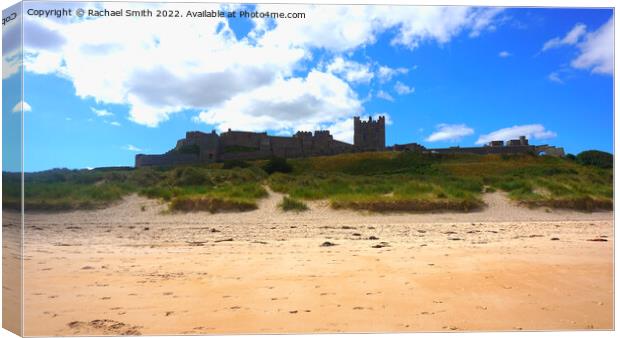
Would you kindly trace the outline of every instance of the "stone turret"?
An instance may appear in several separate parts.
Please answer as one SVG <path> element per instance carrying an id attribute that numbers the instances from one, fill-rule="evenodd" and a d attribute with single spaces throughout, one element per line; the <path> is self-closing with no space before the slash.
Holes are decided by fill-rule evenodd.
<path id="1" fill-rule="evenodd" d="M 377 120 L 373 121 L 372 117 L 369 117 L 367 121 L 363 121 L 358 117 L 354 117 L 354 145 L 356 149 L 365 151 L 370 150 L 385 150 L 385 116 L 379 116 Z"/>

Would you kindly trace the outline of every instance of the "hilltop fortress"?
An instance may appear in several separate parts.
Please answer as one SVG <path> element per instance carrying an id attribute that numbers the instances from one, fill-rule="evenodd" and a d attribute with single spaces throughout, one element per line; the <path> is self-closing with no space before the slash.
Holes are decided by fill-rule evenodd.
<path id="1" fill-rule="evenodd" d="M 135 167 L 152 166 L 166 166 L 184 164 L 202 164 L 232 160 L 243 160 L 266 159 L 274 156 L 287 158 L 331 155 L 354 152 L 391 150 L 396 151 L 413 151 L 437 153 L 466 153 L 485 154 L 498 153 L 502 154 L 517 153 L 533 153 L 560 156 L 564 155 L 563 149 L 547 145 L 537 146 L 530 145 L 525 137 L 505 143 L 501 141 L 494 141 L 485 146 L 466 148 L 456 147 L 432 149 L 428 149 L 416 143 L 412 143 L 385 147 L 385 116 L 380 116 L 376 121 L 370 117 L 366 120 L 362 120 L 358 117 L 354 117 L 354 143 L 350 144 L 342 141 L 335 140 L 328 130 L 318 130 L 313 133 L 308 131 L 299 131 L 289 137 L 268 135 L 265 131 L 261 133 L 229 130 L 218 135 L 215 131 L 208 133 L 197 131 L 186 132 L 186 137 L 177 141 L 176 147 L 162 155 L 149 155 L 139 154 L 135 157 Z"/>

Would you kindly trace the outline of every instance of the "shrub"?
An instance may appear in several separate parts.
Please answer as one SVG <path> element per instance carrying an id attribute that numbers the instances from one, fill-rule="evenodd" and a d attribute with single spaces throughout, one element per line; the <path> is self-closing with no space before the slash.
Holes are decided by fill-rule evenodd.
<path id="1" fill-rule="evenodd" d="M 293 168 L 292 167 L 285 158 L 276 157 L 272 157 L 264 166 L 263 169 L 270 175 L 277 172 L 284 173 L 288 173 L 292 172 Z"/>
<path id="2" fill-rule="evenodd" d="M 278 206 L 279 207 L 284 211 L 298 211 L 296 212 L 308 210 L 308 208 L 306 204 L 296 199 L 285 196 L 282 201 Z"/>
<path id="3" fill-rule="evenodd" d="M 613 210 L 613 201 L 610 199 L 603 199 L 586 196 L 586 197 L 552 199 L 525 201 L 521 202 L 530 207 L 550 207 L 560 209 L 567 209 L 584 211 L 589 212 L 602 210 L 607 211 Z"/>
<path id="4" fill-rule="evenodd" d="M 443 211 L 448 210 L 466 212 L 478 209 L 485 205 L 481 200 L 477 199 L 432 200 L 428 199 L 423 200 L 419 199 L 377 199 L 371 200 L 357 199 L 333 199 L 330 204 L 333 209 L 342 209 L 363 210 L 375 212 L 382 212 L 386 213 L 393 212 L 422 212 Z"/>
<path id="5" fill-rule="evenodd" d="M 224 161 L 223 166 L 222 168 L 225 169 L 242 168 L 246 168 L 250 166 L 246 161 L 240 160 L 226 160 L 228 161 Z"/>
<path id="6" fill-rule="evenodd" d="M 175 179 L 174 183 L 181 186 L 194 185 L 202 185 L 206 184 L 210 182 L 209 178 L 204 171 L 198 168 L 192 167 L 185 167 L 183 168 L 177 168 L 174 173 L 174 177 Z"/>
<path id="7" fill-rule="evenodd" d="M 590 150 L 579 153 L 576 157 L 576 161 L 584 165 L 589 165 L 596 166 L 602 168 L 613 168 L 613 155 L 609 153 L 601 151 L 593 150 Z"/>
<path id="8" fill-rule="evenodd" d="M 170 204 L 170 209 L 176 211 L 208 211 L 212 213 L 223 211 L 247 211 L 257 209 L 257 204 L 254 202 L 238 199 L 230 199 L 211 197 L 193 197 L 185 196 L 183 197 L 177 197 L 172 200 Z"/>
<path id="9" fill-rule="evenodd" d="M 576 160 L 576 156 L 573 154 L 568 153 L 568 154 L 565 155 L 565 158 L 569 160 L 574 161 Z"/>

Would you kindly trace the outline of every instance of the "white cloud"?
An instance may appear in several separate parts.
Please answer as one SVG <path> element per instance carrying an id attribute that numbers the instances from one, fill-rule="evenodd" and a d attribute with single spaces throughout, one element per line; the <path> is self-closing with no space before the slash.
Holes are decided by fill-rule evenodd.
<path id="1" fill-rule="evenodd" d="M 21 53 L 17 51 L 8 54 L 3 56 L 2 61 L 2 79 L 6 79 L 19 72 L 22 64 Z"/>
<path id="2" fill-rule="evenodd" d="M 12 108 L 12 112 L 15 113 L 21 113 L 23 109 L 23 112 L 30 112 L 32 109 L 30 105 L 26 102 L 24 101 L 20 101 Z"/>
<path id="3" fill-rule="evenodd" d="M 463 137 L 474 134 L 474 130 L 464 124 L 440 124 L 436 126 L 436 131 L 434 132 L 425 139 L 429 142 L 446 141 L 455 141 L 460 139 Z"/>
<path id="4" fill-rule="evenodd" d="M 264 86 L 234 96 L 213 108 L 199 113 L 194 120 L 217 126 L 218 130 L 225 130 L 229 128 L 254 131 L 293 129 L 306 130 L 321 129 L 320 126 L 324 125 L 350 117 L 361 111 L 361 104 L 355 92 L 349 87 L 347 83 L 332 74 L 313 70 L 304 78 L 297 77 L 288 79 L 281 78 L 276 80 L 268 86 Z"/>
<path id="5" fill-rule="evenodd" d="M 310 125 L 340 121 L 362 111 L 360 100 L 346 82 L 336 84 L 335 78 L 317 75 L 322 69 L 307 69 L 314 56 L 312 48 L 324 49 L 332 55 L 339 55 L 376 42 L 378 35 L 387 31 L 394 32 L 391 44 L 413 49 L 423 42 L 444 44 L 463 32 L 475 37 L 483 31 L 493 30 L 495 18 L 502 9 L 465 7 L 400 7 L 396 12 L 392 6 L 341 6 L 279 5 L 258 5 L 258 10 L 275 10 L 307 13 L 304 20 L 286 20 L 254 19 L 255 26 L 246 38 L 238 39 L 225 18 L 211 18 L 207 20 L 170 19 L 170 24 L 162 25 L 160 19 L 151 18 L 107 17 L 85 20 L 55 20 L 41 19 L 25 18 L 26 34 L 36 32 L 52 39 L 28 41 L 24 55 L 26 72 L 42 74 L 53 74 L 71 81 L 78 97 L 93 99 L 100 104 L 120 104 L 129 106 L 129 120 L 153 128 L 180 111 L 191 109 L 201 111 L 199 121 L 215 123 L 219 129 L 225 126 L 263 128 L 278 130 L 302 123 Z M 376 76 L 384 79 L 406 71 L 400 68 L 373 74 L 374 63 L 364 64 L 343 60 L 342 72 L 332 71 L 352 83 L 366 83 Z M 219 9 L 217 4 L 159 4 L 160 8 L 203 10 Z M 107 9 L 145 8 L 143 4 L 130 5 L 117 3 L 105 3 Z M 274 103 L 260 98 L 257 93 L 267 93 L 278 100 Z M 284 114 L 279 110 L 301 107 L 299 111 Z M 289 84 L 302 90 L 303 96 L 288 89 Z M 402 84 L 400 92 L 410 93 L 414 89 Z M 231 109 L 233 117 L 226 119 L 224 109 Z M 326 92 L 314 92 L 312 86 L 325 88 Z M 286 118 L 271 116 L 273 110 Z M 258 103 L 257 108 L 250 108 L 249 103 Z M 319 111 L 310 112 L 303 104 Z M 316 84 L 318 78 L 326 84 Z"/>
<path id="6" fill-rule="evenodd" d="M 497 130 L 488 134 L 482 135 L 479 138 L 475 143 L 479 145 L 488 143 L 492 141 L 498 140 L 507 141 L 505 140 L 517 139 L 521 136 L 525 136 L 529 139 L 547 139 L 557 137 L 556 133 L 552 131 L 546 130 L 544 126 L 540 124 L 532 124 L 528 125 L 518 125 Z"/>
<path id="7" fill-rule="evenodd" d="M 562 38 L 556 37 L 547 41 L 543 46 L 542 50 L 543 52 L 551 49 L 560 47 L 564 45 L 575 45 L 579 40 L 586 32 L 586 27 L 584 24 L 578 23 Z"/>
<path id="8" fill-rule="evenodd" d="M 390 80 L 395 76 L 401 74 L 407 74 L 409 70 L 409 69 L 403 67 L 395 68 L 391 68 L 387 66 L 379 66 L 378 70 L 377 71 L 377 75 L 380 81 L 382 82 L 386 82 Z"/>
<path id="9" fill-rule="evenodd" d="M 506 58 L 510 56 L 512 56 L 510 55 L 512 54 L 507 51 L 503 51 L 499 52 L 498 56 L 501 58 Z"/>
<path id="10" fill-rule="evenodd" d="M 142 149 L 133 145 L 129 144 L 125 146 L 124 145 L 123 149 L 126 150 L 134 152 L 138 152 L 143 150 Z"/>
<path id="11" fill-rule="evenodd" d="M 379 90 L 376 95 L 376 97 L 389 101 L 393 102 L 394 100 L 394 98 L 388 93 L 382 90 Z"/>
<path id="12" fill-rule="evenodd" d="M 354 126 L 353 117 L 341 120 L 329 125 L 328 129 L 333 136 L 335 140 L 346 142 L 352 144 L 354 136 Z"/>
<path id="13" fill-rule="evenodd" d="M 560 83 L 560 84 L 564 83 L 562 79 L 560 77 L 558 73 L 559 72 L 553 72 L 549 74 L 547 78 L 551 81 L 553 82 Z"/>
<path id="14" fill-rule="evenodd" d="M 585 40 L 577 45 L 580 50 L 579 56 L 571 62 L 571 67 L 582 69 L 590 69 L 594 73 L 608 74 L 612 76 L 614 68 L 614 22 L 612 17 L 607 22 L 594 32 L 587 34 Z"/>
<path id="15" fill-rule="evenodd" d="M 113 121 L 108 124 L 118 127 L 122 126 L 121 125 L 120 123 L 116 121 Z"/>
<path id="16" fill-rule="evenodd" d="M 17 19 L 18 20 L 11 20 L 3 24 L 2 31 L 2 78 L 6 79 L 19 72 L 22 64 L 22 54 L 21 50 L 22 42 L 22 27 L 21 20 Z M 18 18 L 22 18 L 21 4 L 19 5 L 15 5 L 5 11 L 8 13 L 15 12 Z"/>
<path id="17" fill-rule="evenodd" d="M 298 63 L 307 57 L 307 51 L 300 48 L 280 48 L 254 45 L 247 40 L 237 40 L 225 19 L 195 20 L 178 20 L 169 25 L 162 25 L 161 20 L 108 17 L 64 23 L 48 20 L 40 20 L 38 30 L 46 29 L 62 35 L 62 46 L 34 44 L 26 48 L 25 69 L 31 73 L 54 74 L 72 81 L 77 95 L 82 98 L 93 98 L 100 103 L 124 104 L 129 106 L 129 119 L 139 124 L 154 127 L 167 120 L 171 114 L 187 109 L 208 109 L 221 104 L 237 94 L 272 83 L 275 79 L 290 76 Z M 121 4 L 107 3 L 106 9 L 120 8 Z M 218 5 L 206 4 L 201 6 L 206 9 L 217 9 Z M 124 28 L 112 30 L 105 28 L 111 26 Z"/>
<path id="18" fill-rule="evenodd" d="M 357 62 L 345 59 L 341 57 L 336 57 L 326 68 L 327 71 L 335 74 L 343 76 L 348 82 L 355 83 L 369 83 L 373 79 L 374 75 L 370 69 L 370 65 L 366 64 L 362 64 Z"/>
<path id="19" fill-rule="evenodd" d="M 114 114 L 104 109 L 97 109 L 93 107 L 91 107 L 91 111 L 96 115 L 100 117 L 106 117 L 111 116 Z"/>
<path id="20" fill-rule="evenodd" d="M 389 29 L 395 29 L 396 35 L 391 42 L 395 45 L 402 45 L 411 49 L 416 48 L 423 41 L 435 41 L 441 44 L 447 43 L 455 36 L 466 30 L 472 38 L 479 35 L 481 31 L 494 29 L 493 20 L 503 10 L 498 8 L 481 8 L 449 6 L 445 7 L 429 6 L 401 6 L 396 10 L 391 6 L 370 5 L 366 6 L 283 5 L 265 4 L 256 6 L 258 11 L 286 11 L 307 13 L 304 20 L 279 20 L 274 30 L 267 30 L 269 20 L 261 19 L 255 20 L 257 27 L 252 33 L 260 44 L 274 46 L 301 46 L 321 48 L 338 52 L 350 51 L 360 46 L 373 44 L 379 34 Z"/>
<path id="21" fill-rule="evenodd" d="M 394 89 L 398 94 L 403 95 L 405 95 L 413 93 L 415 90 L 415 88 L 411 87 L 410 87 L 399 81 L 394 85 Z"/>

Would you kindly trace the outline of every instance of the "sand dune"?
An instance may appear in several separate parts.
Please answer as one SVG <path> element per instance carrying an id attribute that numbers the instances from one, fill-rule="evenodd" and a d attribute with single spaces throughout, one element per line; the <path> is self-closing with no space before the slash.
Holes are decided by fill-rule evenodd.
<path id="1" fill-rule="evenodd" d="M 276 207 L 282 196 L 273 193 L 261 202 L 259 209 L 251 212 L 212 214 L 204 212 L 181 214 L 165 213 L 166 205 L 132 195 L 119 204 L 103 210 L 49 214 L 27 213 L 25 235 L 25 335 L 76 335 L 208 333 L 387 332 L 462 330 L 516 330 L 613 329 L 613 216 L 611 212 L 589 213 L 521 208 L 511 203 L 500 193 L 486 195 L 487 208 L 477 213 L 371 214 L 330 209 L 325 202 L 312 202 L 307 213 L 284 213 Z"/>

